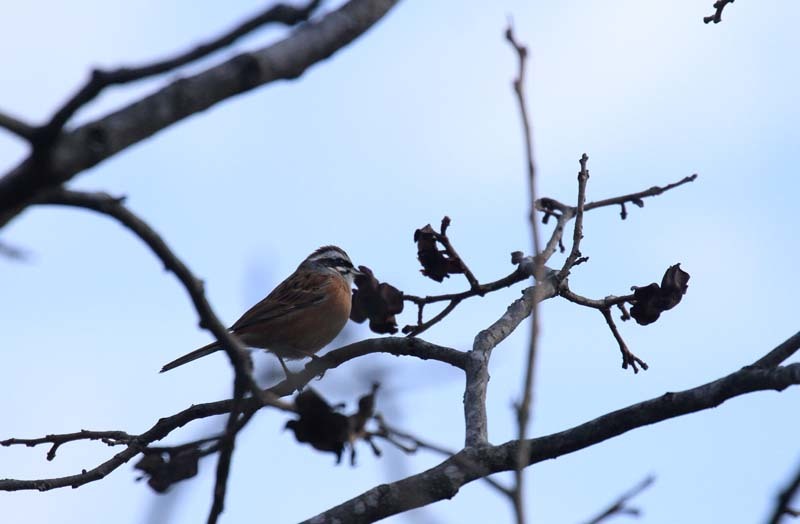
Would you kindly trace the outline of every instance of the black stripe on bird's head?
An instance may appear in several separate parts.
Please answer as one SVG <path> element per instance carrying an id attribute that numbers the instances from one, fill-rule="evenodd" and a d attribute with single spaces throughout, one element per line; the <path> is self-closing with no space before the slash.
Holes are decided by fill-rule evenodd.
<path id="1" fill-rule="evenodd" d="M 355 268 L 347 253 L 342 249 L 336 246 L 330 245 L 321 247 L 315 251 L 306 259 L 304 263 L 313 263 L 321 265 L 325 267 L 333 269 L 345 276 L 354 276 L 360 274 Z"/>

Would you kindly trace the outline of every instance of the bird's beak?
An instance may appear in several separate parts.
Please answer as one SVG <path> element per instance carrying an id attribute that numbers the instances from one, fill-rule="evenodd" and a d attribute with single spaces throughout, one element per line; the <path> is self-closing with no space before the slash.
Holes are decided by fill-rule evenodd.
<path id="1" fill-rule="evenodd" d="M 354 277 L 359 276 L 363 276 L 364 274 L 364 273 L 354 268 L 351 271 L 351 272 Z"/>

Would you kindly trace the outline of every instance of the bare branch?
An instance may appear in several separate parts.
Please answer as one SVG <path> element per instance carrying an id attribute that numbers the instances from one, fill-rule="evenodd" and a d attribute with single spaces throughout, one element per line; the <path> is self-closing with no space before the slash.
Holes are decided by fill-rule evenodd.
<path id="1" fill-rule="evenodd" d="M 643 370 L 648 370 L 648 365 L 629 350 L 616 325 L 611 314 L 611 307 L 616 306 L 622 311 L 622 320 L 626 320 L 631 317 L 625 308 L 625 302 L 631 302 L 634 298 L 633 294 L 622 296 L 608 296 L 601 300 L 590 299 L 576 294 L 569 289 L 568 280 L 563 280 L 558 291 L 559 295 L 574 303 L 584 306 L 599 310 L 602 314 L 619 346 L 623 358 L 622 367 L 624 370 L 630 365 L 634 373 L 638 373 L 638 369 L 637 365 L 641 366 Z"/>
<path id="2" fill-rule="evenodd" d="M 467 354 L 466 367 L 466 384 L 464 398 L 465 422 L 465 447 L 485 445 L 488 440 L 488 424 L 486 410 L 486 393 L 489 379 L 488 364 L 492 350 L 517 328 L 520 323 L 530 316 L 534 304 L 556 295 L 556 284 L 554 278 L 548 278 L 523 291 L 523 296 L 512 303 L 501 317 L 486 329 L 478 333 L 474 340 L 472 350 Z"/>
<path id="3" fill-rule="evenodd" d="M 478 284 L 463 292 L 422 297 L 413 295 L 404 294 L 403 299 L 417 305 L 419 309 L 417 325 L 405 325 L 402 331 L 409 336 L 417 336 L 428 329 L 441 320 L 448 314 L 464 299 L 476 296 L 483 296 L 488 293 L 499 290 L 529 279 L 533 275 L 532 268 L 527 265 L 518 264 L 514 271 L 501 279 L 485 284 Z M 440 313 L 426 322 L 421 321 L 424 305 L 445 301 L 451 302 Z"/>
<path id="4" fill-rule="evenodd" d="M 554 229 L 550 237 L 540 255 L 541 263 L 545 264 L 560 246 L 563 253 L 562 241 L 565 225 L 577 215 L 577 207 L 569 206 L 549 197 L 544 197 L 536 200 L 534 204 L 536 209 L 544 213 L 543 223 L 547 223 L 550 217 L 556 217 L 557 221 Z M 599 201 L 584 204 L 584 211 L 615 205 L 620 205 L 624 209 L 624 205 L 629 202 L 641 207 L 644 205 L 642 199 L 659 195 L 667 191 L 693 181 L 697 178 L 696 174 L 684 178 L 677 182 L 662 187 L 654 186 L 646 190 Z M 622 219 L 626 218 L 628 212 L 623 212 Z"/>
<path id="5" fill-rule="evenodd" d="M 121 198 L 115 198 L 103 193 L 82 192 L 57 189 L 46 194 L 38 203 L 64 205 L 89 209 L 114 218 L 140 238 L 164 264 L 165 268 L 174 273 L 185 288 L 191 299 L 200 318 L 200 327 L 209 330 L 217 339 L 228 355 L 237 377 L 241 376 L 250 391 L 257 397 L 262 393 L 252 378 L 249 357 L 243 345 L 221 322 L 212 309 L 205 296 L 203 282 L 194 276 L 185 264 L 176 256 L 165 242 L 153 229 L 124 206 Z"/>
<path id="6" fill-rule="evenodd" d="M 665 192 L 685 184 L 695 181 L 699 175 L 693 174 L 675 182 L 662 187 L 658 186 L 654 186 L 646 190 L 621 196 L 598 201 L 585 204 L 585 210 L 588 211 L 599 208 L 604 207 L 623 204 L 627 202 L 632 203 L 638 207 L 643 207 L 644 203 L 642 201 L 643 198 L 658 196 Z"/>
<path id="7" fill-rule="evenodd" d="M 628 348 L 624 340 L 619 332 L 611 314 L 611 309 L 609 307 L 600 309 L 613 335 L 619 346 L 622 357 L 622 368 L 626 370 L 630 364 L 634 373 L 638 373 L 639 370 L 637 364 L 641 366 L 643 370 L 647 370 L 648 366 L 645 362 L 632 353 Z"/>
<path id="8" fill-rule="evenodd" d="M 242 37 L 261 27 L 271 23 L 280 23 L 290 27 L 306 20 L 318 6 L 321 0 L 313 0 L 304 7 L 300 8 L 284 4 L 277 4 L 248 19 L 219 37 L 199 45 L 188 51 L 169 58 L 139 67 L 124 67 L 109 71 L 99 70 L 92 71 L 89 81 L 79 90 L 57 111 L 46 125 L 36 130 L 36 134 L 33 141 L 38 148 L 49 147 L 58 136 L 69 119 L 82 107 L 92 100 L 107 86 L 129 83 L 174 70 L 182 66 L 198 60 L 234 43 Z"/>
<path id="9" fill-rule="evenodd" d="M 247 388 L 244 381 L 238 374 L 234 380 L 233 407 L 228 417 L 224 434 L 219 442 L 219 451 L 212 505 L 207 520 L 208 524 L 215 524 L 223 511 L 229 473 L 237 434 L 251 418 L 253 412 L 244 420 L 242 424 L 238 424 L 239 414 L 241 413 L 244 394 Z"/>
<path id="10" fill-rule="evenodd" d="M 404 294 L 404 300 L 418 304 L 429 304 L 437 302 L 446 301 L 461 300 L 475 296 L 482 296 L 488 293 L 509 287 L 515 284 L 526 280 L 532 276 L 532 272 L 518 267 L 510 274 L 495 281 L 484 284 L 478 284 L 477 288 L 472 288 L 463 292 L 421 297 L 413 295 Z"/>
<path id="11" fill-rule="evenodd" d="M 568 285 L 568 281 L 564 281 L 559 289 L 559 295 L 571 302 L 583 306 L 600 310 L 605 309 L 611 306 L 618 306 L 623 305 L 627 302 L 634 300 L 634 294 L 620 296 L 610 295 L 600 300 L 587 298 L 573 292 Z"/>
<path id="12" fill-rule="evenodd" d="M 460 303 L 462 299 L 452 299 L 449 304 L 433 317 L 428 320 L 429 321 L 420 322 L 416 325 L 410 325 L 404 326 L 402 332 L 410 337 L 415 337 L 428 329 L 435 324 L 442 320 L 454 310 Z M 424 306 L 424 302 L 420 302 L 418 319 L 422 319 L 422 313 Z"/>
<path id="13" fill-rule="evenodd" d="M 768 524 L 778 524 L 784 514 L 796 517 L 800 516 L 800 512 L 789 507 L 793 499 L 800 490 L 800 468 L 799 466 L 793 478 L 786 487 L 782 490 L 777 498 L 775 506 Z"/>
<path id="14" fill-rule="evenodd" d="M 384 439 L 406 453 L 416 453 L 419 449 L 423 449 L 432 451 L 449 458 L 455 456 L 456 452 L 422 439 L 407 432 L 402 431 L 387 424 L 381 415 L 375 415 L 379 425 L 379 431 L 371 433 L 371 436 L 376 436 Z M 490 477 L 484 477 L 482 480 L 503 495 L 510 498 L 514 497 L 513 491 Z"/>
<path id="15" fill-rule="evenodd" d="M 138 455 L 144 448 L 152 448 L 150 444 L 162 439 L 175 430 L 195 420 L 232 413 L 234 409 L 234 400 L 230 399 L 194 405 L 176 414 L 159 419 L 153 427 L 139 435 L 131 435 L 121 432 L 82 432 L 60 435 L 51 435 L 38 439 L 9 439 L 0 443 L 31 445 L 54 443 L 59 440 L 70 442 L 78 439 L 73 437 L 82 433 L 83 439 L 94 440 L 94 436 L 105 435 L 109 437 L 126 435 L 130 436 L 126 449 L 99 465 L 82 473 L 63 477 L 32 480 L 0 479 L 0 491 L 35 490 L 45 491 L 65 487 L 78 487 L 101 479 Z M 283 396 L 293 393 L 298 380 L 305 384 L 318 375 L 356 358 L 373 353 L 413 356 L 425 360 L 435 360 L 461 368 L 465 367 L 466 353 L 414 338 L 396 337 L 387 337 L 361 341 L 329 352 L 324 356 L 309 363 L 304 370 L 296 374 L 297 380 L 292 383 L 285 381 L 268 390 L 273 394 Z M 276 400 L 265 403 L 269 398 L 266 394 L 258 397 L 245 397 L 239 410 L 243 414 L 239 422 L 239 431 L 255 412 L 267 405 L 289 412 L 294 412 L 294 405 Z"/>
<path id="16" fill-rule="evenodd" d="M 31 155 L 0 179 L 0 226 L 4 225 L 25 208 L 40 191 L 67 181 L 86 169 L 95 165 L 128 147 L 185 118 L 241 93 L 278 80 L 298 78 L 309 67 L 329 57 L 368 30 L 396 4 L 398 0 L 350 0 L 341 7 L 327 14 L 318 21 L 308 23 L 284 39 L 261 49 L 241 54 L 197 74 L 176 80 L 154 93 L 106 116 L 61 134 L 44 162 L 40 155 Z"/>
<path id="17" fill-rule="evenodd" d="M 639 508 L 634 508 L 627 505 L 629 501 L 653 484 L 655 478 L 651 475 L 646 478 L 628 491 L 624 493 L 608 508 L 594 518 L 587 522 L 587 524 L 598 524 L 612 516 L 625 514 L 627 515 L 638 516 L 640 512 Z"/>
<path id="18" fill-rule="evenodd" d="M 581 450 L 634 429 L 718 406 L 728 399 L 757 391 L 770 390 L 780 391 L 791 385 L 800 384 L 800 363 L 769 369 L 747 367 L 715 381 L 682 392 L 670 393 L 621 409 L 575 427 L 555 434 L 528 440 L 530 452 L 529 465 L 534 464 Z M 513 470 L 516 466 L 518 441 L 514 440 L 499 446 L 483 445 L 465 448 L 451 458 L 428 470 L 401 480 L 373 488 L 306 521 L 307 524 L 340 520 L 355 524 L 368 523 L 440 500 L 453 497 L 463 485 L 493 473 Z"/>
<path id="19" fill-rule="evenodd" d="M 462 300 L 475 296 L 481 296 L 528 279 L 534 273 L 534 266 L 526 262 L 520 251 L 512 253 L 511 262 L 517 266 L 512 273 L 496 281 L 485 284 L 481 284 L 455 249 L 446 233 L 452 220 L 446 215 L 442 220 L 439 232 L 435 231 L 429 224 L 415 232 L 415 239 L 418 243 L 418 257 L 423 266 L 422 273 L 438 281 L 451 274 L 463 273 L 470 284 L 470 288 L 464 292 L 422 297 L 413 295 L 403 294 L 402 300 L 414 303 L 418 307 L 417 324 L 404 326 L 402 332 L 408 336 L 417 336 L 442 320 L 458 306 Z M 424 306 L 441 301 L 449 301 L 448 305 L 428 321 L 423 321 Z M 442 255 L 436 246 L 437 241 L 442 245 L 447 256 Z"/>
<path id="20" fill-rule="evenodd" d="M 547 262 L 557 249 L 564 251 L 562 240 L 565 227 L 568 222 L 573 218 L 574 214 L 573 209 L 565 206 L 566 211 L 558 214 L 556 225 L 551 235 L 539 257 L 544 265 Z M 539 204 L 543 199 L 539 199 L 534 204 L 538 210 L 542 210 Z M 561 204 L 554 201 L 550 201 L 554 203 Z"/>
<path id="21" fill-rule="evenodd" d="M 707 16 L 703 18 L 704 23 L 707 24 L 713 21 L 716 24 L 722 21 L 722 14 L 724 9 L 728 4 L 732 4 L 735 0 L 717 0 L 713 5 L 715 12 L 713 15 Z"/>
<path id="22" fill-rule="evenodd" d="M 510 23 L 505 32 L 505 38 L 513 48 L 518 58 L 518 76 L 513 80 L 512 85 L 516 95 L 516 99 L 522 122 L 526 159 L 526 167 L 531 207 L 529 219 L 531 223 L 534 253 L 539 253 L 539 244 L 537 223 L 535 212 L 536 190 L 535 192 L 536 173 L 533 150 L 532 129 L 528 112 L 524 87 L 526 68 L 526 63 L 528 52 L 526 47 L 517 41 L 513 31 L 513 27 Z"/>
<path id="23" fill-rule="evenodd" d="M 62 444 L 79 440 L 100 440 L 110 446 L 120 445 L 130 443 L 135 437 L 123 431 L 96 431 L 82 430 L 78 432 L 65 434 L 51 434 L 41 438 L 26 439 L 12 438 L 0 441 L 0 445 L 6 447 L 16 445 L 24 445 L 28 447 L 32 447 L 44 444 L 51 444 L 51 447 L 47 453 L 46 457 L 49 462 L 55 458 L 57 450 Z"/>
<path id="24" fill-rule="evenodd" d="M 443 346 L 439 346 L 418 338 L 394 337 L 385 337 L 364 340 L 330 351 L 324 355 L 308 362 L 303 370 L 294 373 L 291 380 L 285 380 L 267 390 L 280 397 L 292 394 L 296 388 L 304 386 L 313 379 L 346 362 L 370 353 L 386 353 L 398 356 L 411 356 L 426 360 L 435 360 L 462 369 L 467 367 L 467 353 Z"/>
<path id="25" fill-rule="evenodd" d="M 699 175 L 693 174 L 673 183 L 663 186 L 654 186 L 646 190 L 593 202 L 586 203 L 584 207 L 584 211 L 589 211 L 594 209 L 628 203 L 632 203 L 638 207 L 644 207 L 643 198 L 658 196 L 665 192 L 696 180 Z M 536 208 L 546 214 L 559 217 L 566 216 L 568 220 L 574 217 L 577 210 L 575 207 L 569 206 L 549 197 L 541 198 L 536 201 Z"/>
<path id="26" fill-rule="evenodd" d="M 773 368 L 779 365 L 800 349 L 800 331 L 782 343 L 766 355 L 753 363 L 752 366 L 760 367 Z"/>
<path id="27" fill-rule="evenodd" d="M 540 255 L 540 246 L 536 208 L 536 174 L 533 150 L 532 129 L 528 113 L 524 87 L 527 55 L 527 48 L 516 40 L 512 26 L 510 22 L 504 36 L 515 51 L 518 59 L 518 73 L 513 82 L 513 86 L 523 126 L 530 205 L 529 218 L 530 222 L 535 265 L 534 274 L 537 280 L 543 278 L 544 261 Z M 522 395 L 522 399 L 516 407 L 519 441 L 524 442 L 531 414 L 537 345 L 539 327 L 538 302 L 534 300 L 531 310 L 531 330 L 527 352 Z M 527 449 L 522 444 L 519 449 L 512 500 L 518 524 L 524 524 L 525 518 L 523 495 L 524 463 L 526 459 Z"/>
<path id="28" fill-rule="evenodd" d="M 441 242 L 451 259 L 458 261 L 463 272 L 472 289 L 480 288 L 478 281 L 468 266 L 457 252 L 447 236 L 446 232 L 450 224 L 451 220 L 447 215 L 442 220 L 440 228 L 440 233 L 436 237 L 439 242 Z"/>
<path id="29" fill-rule="evenodd" d="M 8 131 L 27 141 L 32 141 L 35 133 L 35 128 L 32 126 L 14 117 L 3 112 L 0 112 L 0 128 L 6 129 Z"/>
<path id="30" fill-rule="evenodd" d="M 579 161 L 581 168 L 578 175 L 578 201 L 575 210 L 575 221 L 573 235 L 573 240 L 571 250 L 559 274 L 559 279 L 563 280 L 569 273 L 572 267 L 580 263 L 582 258 L 580 250 L 580 243 L 583 238 L 583 218 L 585 206 L 586 192 L 586 188 L 589 177 L 589 172 L 586 166 L 589 157 L 584 153 L 581 157 Z"/>

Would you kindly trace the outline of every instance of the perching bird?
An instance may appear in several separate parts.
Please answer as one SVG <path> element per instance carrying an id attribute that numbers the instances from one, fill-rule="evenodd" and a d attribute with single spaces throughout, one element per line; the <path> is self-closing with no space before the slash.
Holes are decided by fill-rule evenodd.
<path id="1" fill-rule="evenodd" d="M 283 360 L 311 357 L 336 337 L 348 320 L 351 308 L 351 287 L 355 276 L 359 274 L 344 250 L 336 246 L 325 246 L 316 250 L 303 261 L 294 272 L 282 282 L 265 298 L 253 306 L 229 328 L 246 346 L 266 349 L 276 355 L 288 377 L 289 373 Z M 223 349 L 216 341 L 191 352 L 163 366 L 161 373 Z"/>

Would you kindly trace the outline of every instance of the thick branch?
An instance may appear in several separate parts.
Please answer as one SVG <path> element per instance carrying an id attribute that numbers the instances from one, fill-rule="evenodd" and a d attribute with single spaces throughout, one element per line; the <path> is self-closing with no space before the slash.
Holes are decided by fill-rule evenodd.
<path id="1" fill-rule="evenodd" d="M 448 458 L 454 456 L 457 452 L 429 442 L 407 432 L 399 430 L 386 424 L 382 416 L 376 415 L 379 425 L 379 430 L 369 435 L 382 438 L 406 453 L 412 454 L 421 449 L 429 450 L 435 452 Z M 501 494 L 509 498 L 515 497 L 513 491 L 497 481 L 488 476 L 483 478 L 486 483 Z"/>
<path id="2" fill-rule="evenodd" d="M 565 431 L 527 441 L 530 450 L 529 465 L 565 455 L 591 446 L 634 429 L 684 415 L 715 407 L 733 397 L 764 390 L 782 390 L 791 385 L 800 384 L 800 363 L 773 369 L 744 368 L 721 379 L 681 392 L 671 393 L 615 411 Z M 519 442 L 515 440 L 499 446 L 468 447 L 451 458 L 428 470 L 395 482 L 375 487 L 304 522 L 311 524 L 345 521 L 352 524 L 368 523 L 440 500 L 452 498 L 463 485 L 490 474 L 514 469 Z"/>
<path id="3" fill-rule="evenodd" d="M 467 354 L 466 367 L 466 382 L 464 398 L 465 424 L 465 447 L 485 445 L 488 441 L 488 424 L 486 410 L 486 394 L 489 378 L 488 364 L 492 350 L 516 329 L 518 325 L 530 315 L 534 304 L 556 295 L 556 285 L 554 279 L 550 278 L 541 281 L 535 286 L 526 289 L 520 299 L 515 300 L 501 317 L 490 326 L 476 335 L 473 344 L 473 349 Z"/>
<path id="4" fill-rule="evenodd" d="M 82 107 L 92 100 L 106 87 L 136 81 L 170 71 L 197 60 L 232 44 L 242 37 L 263 26 L 272 23 L 279 23 L 290 26 L 295 25 L 306 20 L 319 5 L 320 0 L 315 0 L 302 8 L 281 4 L 274 5 L 215 39 L 197 46 L 191 50 L 161 61 L 138 67 L 125 67 L 110 71 L 94 70 L 88 82 L 78 91 L 57 111 L 46 125 L 36 130 L 35 145 L 40 148 L 49 146 L 57 137 L 69 119 Z"/>
<path id="5" fill-rule="evenodd" d="M 33 197 L 45 188 L 68 181 L 76 175 L 128 147 L 189 116 L 236 95 L 273 81 L 298 78 L 309 67 L 329 57 L 369 29 L 396 4 L 398 0 L 351 0 L 338 9 L 329 13 L 316 22 L 306 24 L 283 40 L 262 49 L 242 54 L 197 74 L 177 80 L 148 96 L 98 120 L 90 122 L 65 134 L 54 144 L 47 163 L 32 155 L 0 179 L 0 227 L 6 223 L 28 205 Z"/>
<path id="6" fill-rule="evenodd" d="M 434 360 L 451 365 L 460 369 L 465 369 L 468 364 L 467 353 L 443 346 L 439 346 L 418 338 L 394 337 L 385 337 L 360 341 L 329 352 L 308 362 L 303 370 L 294 373 L 291 380 L 285 380 L 268 390 L 280 397 L 292 394 L 296 388 L 304 386 L 314 378 L 348 361 L 370 353 L 386 353 L 398 356 L 411 356 L 426 360 Z"/>

